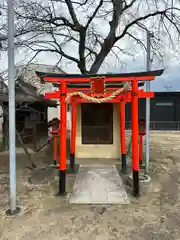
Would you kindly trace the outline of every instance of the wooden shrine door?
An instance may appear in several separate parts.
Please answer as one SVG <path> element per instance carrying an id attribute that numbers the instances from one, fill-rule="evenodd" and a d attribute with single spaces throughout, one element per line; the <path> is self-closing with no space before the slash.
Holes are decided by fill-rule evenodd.
<path id="1" fill-rule="evenodd" d="M 92 103 L 83 103 L 81 106 L 81 116 L 82 136 L 82 144 L 113 144 L 113 104 L 111 103 L 104 103 L 100 104 Z"/>

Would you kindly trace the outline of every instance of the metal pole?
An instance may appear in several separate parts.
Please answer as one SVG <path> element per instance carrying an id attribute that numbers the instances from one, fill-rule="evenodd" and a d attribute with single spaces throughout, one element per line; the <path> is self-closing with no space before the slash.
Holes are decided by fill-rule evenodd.
<path id="1" fill-rule="evenodd" d="M 10 161 L 9 165 L 10 185 L 10 208 L 6 213 L 11 215 L 16 213 L 17 212 L 16 201 L 16 154 L 15 127 L 15 84 L 14 63 L 14 0 L 8 0 L 8 79 L 9 99 L 9 161 Z"/>
<path id="2" fill-rule="evenodd" d="M 146 154 L 145 169 L 145 173 L 148 174 L 149 170 L 149 164 L 150 152 L 149 148 L 150 144 L 150 98 L 146 98 Z M 151 53 L 150 44 L 150 39 L 152 36 L 152 32 L 151 34 L 148 30 L 147 32 L 147 56 L 146 65 L 147 71 L 150 71 L 151 56 L 150 51 Z M 146 84 L 146 91 L 149 92 L 150 90 L 150 81 L 147 81 Z"/>

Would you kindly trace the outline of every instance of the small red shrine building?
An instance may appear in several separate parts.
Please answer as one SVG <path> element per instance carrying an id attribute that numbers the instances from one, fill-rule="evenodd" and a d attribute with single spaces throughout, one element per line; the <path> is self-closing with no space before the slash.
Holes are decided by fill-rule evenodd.
<path id="1" fill-rule="evenodd" d="M 67 103 L 71 104 L 72 113 L 71 146 L 71 154 L 70 165 L 73 170 L 76 157 L 81 158 L 119 158 L 121 155 L 122 172 L 126 172 L 126 152 L 125 129 L 125 111 L 124 106 L 126 102 L 131 102 L 132 130 L 132 160 L 133 182 L 133 196 L 139 196 L 139 146 L 138 137 L 139 131 L 138 120 L 138 98 L 152 98 L 155 94 L 151 92 L 145 92 L 139 89 L 139 86 L 141 82 L 154 80 L 156 76 L 160 76 L 164 70 L 158 70 L 156 71 L 118 74 L 95 74 L 91 75 L 71 74 L 62 74 L 37 72 L 37 75 L 46 81 L 59 84 L 59 90 L 54 92 L 45 94 L 45 98 L 56 99 L 60 101 L 60 113 L 61 117 L 60 122 L 60 148 L 59 171 L 59 194 L 64 196 L 66 187 L 66 135 Z"/>

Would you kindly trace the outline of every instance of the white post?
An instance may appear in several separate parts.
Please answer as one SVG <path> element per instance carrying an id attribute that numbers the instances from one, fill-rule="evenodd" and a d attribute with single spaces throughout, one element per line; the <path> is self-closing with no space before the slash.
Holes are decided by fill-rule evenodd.
<path id="1" fill-rule="evenodd" d="M 10 186 L 10 208 L 6 213 L 10 215 L 17 213 L 19 209 L 16 205 L 16 149 L 15 128 L 15 97 L 15 81 L 14 60 L 14 0 L 8 0 L 8 78 L 9 100 L 9 162 L 10 160 L 9 164 Z"/>
<path id="2" fill-rule="evenodd" d="M 149 171 L 149 167 L 150 149 L 150 98 L 146 98 L 146 155 L 145 168 L 145 172 L 147 175 Z M 151 34 L 148 30 L 147 33 L 147 59 L 146 65 L 147 71 L 150 71 L 151 57 L 150 51 L 151 53 L 150 44 L 150 39 L 152 36 L 152 32 Z M 150 90 L 150 81 L 147 81 L 146 84 L 146 91 L 149 92 Z"/>

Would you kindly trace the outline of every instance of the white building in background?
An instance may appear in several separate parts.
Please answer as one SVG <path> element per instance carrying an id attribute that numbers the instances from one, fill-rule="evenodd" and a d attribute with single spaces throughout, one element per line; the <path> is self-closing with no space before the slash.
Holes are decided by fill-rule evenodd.
<path id="1" fill-rule="evenodd" d="M 60 106 L 57 106 L 57 108 L 50 108 L 49 106 L 48 111 L 48 122 L 52 120 L 53 118 L 57 118 L 60 119 Z M 71 115 L 70 111 L 67 111 L 67 128 L 70 129 L 71 127 Z"/>
<path id="2" fill-rule="evenodd" d="M 36 71 L 43 72 L 52 72 L 65 74 L 65 72 L 60 68 L 56 66 L 56 67 L 52 65 L 38 64 L 37 64 L 32 63 L 27 66 L 24 65 L 16 66 L 16 76 L 19 77 L 23 78 L 23 81 L 28 83 L 37 88 L 38 91 L 42 93 L 46 92 L 50 92 L 56 90 L 56 89 L 52 84 L 47 82 L 43 84 L 41 82 L 40 78 L 37 77 L 36 72 Z M 49 107 L 48 108 L 48 114 L 47 112 L 48 118 L 48 122 L 52 120 L 53 118 L 57 118 L 60 119 L 60 107 L 58 106 L 57 108 Z M 67 126 L 70 130 L 70 124 L 71 120 L 70 111 L 68 111 L 67 114 Z"/>

